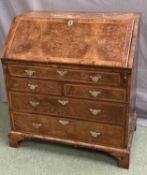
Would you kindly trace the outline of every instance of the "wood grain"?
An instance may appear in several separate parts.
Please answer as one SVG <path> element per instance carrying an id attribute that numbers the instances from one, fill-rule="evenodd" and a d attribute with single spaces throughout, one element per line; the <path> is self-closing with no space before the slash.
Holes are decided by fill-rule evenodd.
<path id="1" fill-rule="evenodd" d="M 94 100 L 102 100 L 106 101 L 123 102 L 127 102 L 126 99 L 126 93 L 125 89 L 121 88 L 113 88 L 98 86 L 90 86 L 78 84 L 75 85 L 71 84 L 65 84 L 64 87 L 64 92 L 65 96 L 70 97 L 84 98 Z"/>
<path id="2" fill-rule="evenodd" d="M 10 75 L 18 77 L 25 77 L 30 78 L 30 76 L 27 75 L 25 71 L 28 70 L 34 71 L 34 73 L 31 77 L 32 78 L 46 79 L 53 80 L 79 82 L 97 84 L 102 84 L 116 86 L 120 86 L 121 81 L 120 74 L 120 73 L 111 72 L 107 71 L 96 71 L 98 70 L 93 71 L 87 70 L 83 70 L 83 68 L 82 67 L 78 69 L 68 68 L 68 66 L 64 67 L 60 66 L 55 67 L 51 67 L 46 65 L 40 66 L 42 65 L 32 66 L 29 64 L 19 65 L 19 66 L 14 64 L 10 65 L 10 63 L 8 67 L 9 73 Z M 93 82 L 91 78 L 90 77 L 93 76 L 101 76 L 101 77 L 97 82 Z M 62 76 L 57 71 L 66 72 L 66 74 Z"/>
<path id="3" fill-rule="evenodd" d="M 82 100 L 73 99 L 69 98 L 66 98 L 59 96 L 58 97 L 41 95 L 24 94 L 22 93 L 11 92 L 9 93 L 9 97 L 11 104 L 11 110 L 23 112 L 46 114 L 71 118 L 75 118 L 80 119 L 92 121 L 103 122 L 115 124 L 120 125 L 124 125 L 124 119 L 126 111 L 125 109 L 125 105 L 123 104 L 112 103 L 89 101 L 84 100 L 84 104 Z M 30 104 L 31 101 L 40 104 L 35 107 L 31 107 L 33 106 Z M 95 115 L 90 111 L 91 110 L 89 109 L 101 111 Z M 59 101 L 66 101 L 69 102 L 65 105 L 60 104 Z"/>
<path id="4" fill-rule="evenodd" d="M 73 25 L 70 27 L 68 27 L 68 20 L 72 20 L 68 16 L 64 18 L 50 18 L 46 17 L 42 18 L 37 15 L 36 19 L 30 15 L 24 17 L 18 16 L 12 25 L 13 30 L 10 32 L 9 39 L 6 45 L 3 57 L 9 58 L 26 60 L 26 59 L 35 61 L 36 60 L 40 60 L 47 62 L 65 63 L 84 64 L 82 65 L 88 64 L 92 65 L 127 68 L 130 49 L 130 45 L 133 29 L 134 21 L 133 14 L 131 13 L 127 15 L 123 14 L 116 15 L 112 14 L 113 18 L 107 18 L 110 15 L 98 14 L 98 18 L 92 19 L 88 19 L 79 18 L 74 18 L 74 14 L 70 14 L 73 18 Z M 56 14 L 52 15 L 56 17 Z"/>
<path id="5" fill-rule="evenodd" d="M 103 125 L 95 123 L 91 123 L 86 121 L 79 121 L 71 119 L 67 119 L 63 118 L 37 115 L 33 115 L 17 113 L 15 113 L 11 115 L 13 120 L 14 130 L 15 130 L 27 133 L 32 133 L 40 135 L 48 136 L 57 138 L 66 139 L 71 139 L 75 141 L 80 141 L 93 144 L 112 146 L 119 147 L 123 147 L 123 128 L 115 126 L 107 125 Z M 100 136 L 96 137 L 92 137 L 90 133 L 91 131 L 95 132 L 100 133 Z M 42 124 L 40 128 L 34 128 L 32 124 L 34 123 L 38 124 Z M 61 121 L 65 121 L 70 122 L 65 125 L 59 122 Z"/>
<path id="6" fill-rule="evenodd" d="M 57 95 L 62 95 L 62 84 L 58 82 L 54 81 L 37 80 L 36 79 L 24 78 L 11 78 L 7 81 L 9 81 L 8 85 L 10 90 L 13 91 L 27 92 L 29 93 L 40 94 Z"/>

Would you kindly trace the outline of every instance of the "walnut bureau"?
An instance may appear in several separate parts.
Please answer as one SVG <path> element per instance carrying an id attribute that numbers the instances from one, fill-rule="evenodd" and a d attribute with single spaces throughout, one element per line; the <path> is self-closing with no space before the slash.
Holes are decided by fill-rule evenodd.
<path id="1" fill-rule="evenodd" d="M 128 168 L 132 138 L 136 125 L 135 108 L 134 110 L 135 103 L 136 61 L 135 57 L 138 28 L 139 13 L 106 13 L 52 12 L 31 12 L 15 17 L 12 23 L 2 56 L 2 60 L 6 83 L 11 125 L 11 130 L 9 134 L 9 138 L 10 146 L 17 147 L 19 142 L 26 139 L 39 139 L 61 143 L 103 151 L 108 153 L 116 158 L 120 167 Z"/>

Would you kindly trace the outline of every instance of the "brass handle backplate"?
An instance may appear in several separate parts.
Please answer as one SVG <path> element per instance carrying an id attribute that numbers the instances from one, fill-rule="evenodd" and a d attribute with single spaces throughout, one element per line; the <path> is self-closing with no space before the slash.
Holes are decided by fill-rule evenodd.
<path id="1" fill-rule="evenodd" d="M 34 75 L 36 72 L 35 70 L 25 70 L 26 75 L 30 77 Z"/>
<path id="2" fill-rule="evenodd" d="M 89 90 L 90 95 L 94 97 L 96 97 L 100 95 L 101 93 L 101 91 L 99 91 Z"/>
<path id="3" fill-rule="evenodd" d="M 40 102 L 36 101 L 29 101 L 30 105 L 34 108 L 36 108 L 39 104 L 40 106 Z"/>
<path id="4" fill-rule="evenodd" d="M 59 103 L 63 106 L 67 105 L 69 102 L 68 100 L 58 100 L 58 104 Z"/>
<path id="5" fill-rule="evenodd" d="M 63 70 L 57 70 L 57 72 L 61 77 L 65 76 L 68 72 L 69 71 Z"/>
<path id="6" fill-rule="evenodd" d="M 101 111 L 100 109 L 94 109 L 90 108 L 89 111 L 90 111 L 92 115 L 96 115 L 102 112 Z"/>
<path id="7" fill-rule="evenodd" d="M 100 75 L 93 75 L 95 76 L 92 75 L 88 77 L 92 80 L 92 81 L 96 83 L 97 82 L 103 77 Z"/>
<path id="8" fill-rule="evenodd" d="M 38 87 L 38 85 L 34 84 L 28 84 L 29 89 L 32 91 L 36 91 L 36 90 Z"/>
<path id="9" fill-rule="evenodd" d="M 91 131 L 89 132 L 92 137 L 95 138 L 99 137 L 101 134 L 100 132 Z"/>
<path id="10" fill-rule="evenodd" d="M 33 128 L 37 129 L 43 126 L 42 125 L 41 123 L 34 123 L 33 121 L 32 126 Z"/>
<path id="11" fill-rule="evenodd" d="M 59 120 L 59 123 L 63 125 L 64 125 L 64 126 L 69 124 L 69 121 L 65 120 Z"/>

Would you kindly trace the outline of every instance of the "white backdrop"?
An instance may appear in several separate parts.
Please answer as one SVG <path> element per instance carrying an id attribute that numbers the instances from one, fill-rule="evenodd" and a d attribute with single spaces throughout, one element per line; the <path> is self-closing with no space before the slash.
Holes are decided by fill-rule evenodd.
<path id="1" fill-rule="evenodd" d="M 104 12 L 121 11 L 126 12 L 131 11 L 142 12 L 140 32 L 138 44 L 139 45 L 138 49 L 139 53 L 138 60 L 139 58 L 138 65 L 137 90 L 137 101 L 136 105 L 137 113 L 142 117 L 147 117 L 147 61 L 147 0 L 0 0 L 0 48 L 2 48 L 11 22 L 14 16 L 19 14 L 22 13 L 34 10 L 53 10 L 80 11 L 91 11 Z M 0 66 L 0 99 L 1 101 L 6 100 L 4 89 L 3 77 L 2 73 L 1 64 Z"/>

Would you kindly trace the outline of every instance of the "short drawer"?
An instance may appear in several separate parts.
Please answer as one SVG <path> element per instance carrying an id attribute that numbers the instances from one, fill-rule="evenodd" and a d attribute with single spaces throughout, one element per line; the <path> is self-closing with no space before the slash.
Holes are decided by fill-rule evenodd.
<path id="1" fill-rule="evenodd" d="M 57 116 L 61 116 L 69 118 L 77 118 L 85 120 L 100 122 L 109 123 L 120 125 L 123 125 L 126 111 L 126 109 L 125 105 L 121 104 L 114 103 L 98 102 L 83 100 L 79 100 L 68 98 L 59 97 L 51 96 L 37 95 L 33 95 L 18 93 L 10 93 L 11 109 L 15 111 L 27 112 L 34 113 L 48 114 Z"/>
<path id="2" fill-rule="evenodd" d="M 53 117 L 42 115 L 25 114 L 21 113 L 13 113 L 12 116 L 13 126 L 14 130 L 15 130 L 32 134 L 43 135 L 50 137 L 58 138 L 76 141 L 80 141 L 82 142 L 100 145 L 105 145 L 117 147 L 123 147 L 124 142 L 123 144 L 124 137 L 123 128 L 114 126 L 101 124 L 90 122 L 71 119 L 67 119 L 63 118 Z"/>
<path id="3" fill-rule="evenodd" d="M 126 100 L 126 89 L 120 88 L 110 88 L 98 86 L 91 86 L 81 85 L 65 84 L 64 87 L 64 92 L 65 96 L 70 97 L 76 97 L 95 100 L 113 101 L 120 102 L 125 102 Z"/>
<path id="4" fill-rule="evenodd" d="M 8 83 L 9 89 L 15 91 L 27 92 L 36 93 L 46 94 L 57 95 L 61 95 L 62 93 L 62 87 L 61 83 L 53 81 L 40 80 L 25 78 L 9 78 Z"/>
<path id="5" fill-rule="evenodd" d="M 102 84 L 118 86 L 120 85 L 120 73 L 107 72 L 95 71 L 91 71 L 81 70 L 76 70 L 66 67 L 68 68 L 62 68 L 61 66 L 57 67 L 41 66 L 30 66 L 28 65 L 24 66 L 16 65 L 12 65 L 10 64 L 8 69 L 11 76 L 26 77 L 30 77 L 44 79 L 56 80 L 63 81 L 67 81 L 87 83 Z"/>

